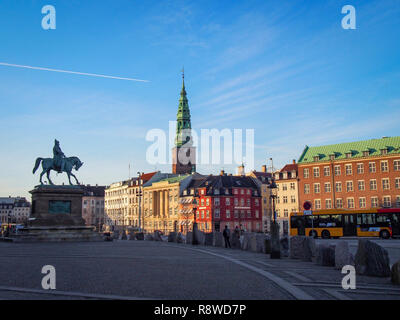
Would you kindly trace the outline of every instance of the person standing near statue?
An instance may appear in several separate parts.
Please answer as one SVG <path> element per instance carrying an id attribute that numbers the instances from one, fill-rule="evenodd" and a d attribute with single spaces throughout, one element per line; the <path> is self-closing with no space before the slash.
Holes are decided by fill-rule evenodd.
<path id="1" fill-rule="evenodd" d="M 54 162 L 56 167 L 59 168 L 58 172 L 60 173 L 64 171 L 64 167 L 65 161 L 64 162 L 65 155 L 62 151 L 59 144 L 59 141 L 55 139 L 55 144 L 53 148 L 53 152 Z"/>

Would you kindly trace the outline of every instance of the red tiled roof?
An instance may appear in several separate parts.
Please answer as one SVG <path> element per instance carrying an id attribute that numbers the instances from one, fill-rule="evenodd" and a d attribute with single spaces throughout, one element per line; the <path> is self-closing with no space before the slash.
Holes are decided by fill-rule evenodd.
<path id="1" fill-rule="evenodd" d="M 150 180 L 157 172 L 151 172 L 153 173 L 149 173 L 143 174 L 140 176 L 143 181 L 145 182 Z"/>
<path id="2" fill-rule="evenodd" d="M 282 168 L 280 172 L 284 172 L 287 171 L 285 172 L 297 171 L 298 167 L 298 165 L 296 164 L 288 164 L 286 165 Z"/>

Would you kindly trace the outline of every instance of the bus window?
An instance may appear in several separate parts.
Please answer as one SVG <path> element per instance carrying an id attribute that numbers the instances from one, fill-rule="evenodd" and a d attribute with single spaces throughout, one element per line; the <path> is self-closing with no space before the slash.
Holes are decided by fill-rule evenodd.
<path id="1" fill-rule="evenodd" d="M 330 215 L 319 215 L 318 224 L 319 227 L 328 227 L 331 222 L 330 219 Z"/>
<path id="2" fill-rule="evenodd" d="M 305 227 L 308 228 L 314 228 L 318 227 L 318 216 L 305 216 Z"/>
<path id="3" fill-rule="evenodd" d="M 365 225 L 375 225 L 376 221 L 375 216 L 375 214 L 362 214 L 362 224 Z"/>
<path id="4" fill-rule="evenodd" d="M 340 215 L 331 215 L 331 225 L 332 223 L 331 227 L 342 227 L 343 223 L 342 225 L 342 216 Z"/>

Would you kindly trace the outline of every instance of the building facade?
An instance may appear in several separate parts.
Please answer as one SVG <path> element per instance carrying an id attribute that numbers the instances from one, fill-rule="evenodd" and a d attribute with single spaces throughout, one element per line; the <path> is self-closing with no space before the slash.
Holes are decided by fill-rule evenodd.
<path id="1" fill-rule="evenodd" d="M 159 179 L 150 181 L 143 186 L 143 201 L 144 223 L 144 230 L 147 232 L 153 232 L 157 230 L 166 234 L 173 231 L 179 231 L 179 216 L 178 212 L 179 208 L 179 199 L 182 189 L 185 188 L 192 178 L 192 175 L 182 175 L 164 174 Z"/>
<path id="2" fill-rule="evenodd" d="M 260 171 L 253 171 L 246 175 L 248 175 L 258 180 L 255 181 L 258 181 L 261 194 L 261 200 L 262 206 L 261 210 L 262 214 L 262 219 L 263 231 L 267 234 L 270 230 L 270 226 L 272 219 L 273 215 L 272 210 L 272 206 L 271 191 L 270 187 L 272 180 L 272 173 L 267 172 L 267 166 L 263 165 Z"/>
<path id="3" fill-rule="evenodd" d="M 82 216 L 85 221 L 86 225 L 91 226 L 95 226 L 100 231 L 105 223 L 105 209 L 104 205 L 105 197 L 105 186 L 93 186 L 87 185 L 83 186 L 84 194 L 82 200 Z"/>
<path id="4" fill-rule="evenodd" d="M 23 197 L 2 197 L 0 200 L 0 223 L 3 224 L 13 223 L 14 224 L 23 224 L 27 222 L 30 216 L 31 210 L 31 204 Z"/>
<path id="5" fill-rule="evenodd" d="M 144 184 L 161 175 L 160 171 L 150 173 L 141 173 L 138 178 L 133 178 L 128 180 L 114 183 L 109 186 L 105 189 L 105 224 L 111 226 L 143 228 L 143 188 Z"/>
<path id="6" fill-rule="evenodd" d="M 245 231 L 252 232 L 263 232 L 262 215 L 262 207 L 260 189 L 259 185 L 255 178 L 247 176 L 237 176 L 227 175 L 223 170 L 219 176 L 210 175 L 195 185 L 189 185 L 183 192 L 182 197 L 195 198 L 198 203 L 196 213 L 196 220 L 199 229 L 205 232 L 222 231 L 226 225 L 231 229 L 238 227 Z"/>
<path id="7" fill-rule="evenodd" d="M 289 224 L 290 214 L 296 212 L 300 211 L 299 202 L 299 189 L 298 166 L 294 160 L 293 163 L 285 166 L 279 171 L 274 173 L 274 178 L 277 188 L 276 208 L 277 220 L 280 226 L 280 232 L 284 234 L 288 234 L 289 230 Z"/>
<path id="8" fill-rule="evenodd" d="M 299 190 L 300 204 L 306 201 L 311 201 L 314 210 L 335 208 L 352 210 L 363 209 L 400 207 L 400 137 L 385 138 L 317 147 L 306 147 L 301 156 L 298 163 L 299 177 Z"/>

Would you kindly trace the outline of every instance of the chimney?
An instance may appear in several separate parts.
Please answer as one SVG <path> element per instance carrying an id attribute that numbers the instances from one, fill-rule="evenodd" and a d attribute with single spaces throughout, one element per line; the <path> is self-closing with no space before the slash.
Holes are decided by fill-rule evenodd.
<path id="1" fill-rule="evenodd" d="M 293 164 L 296 164 L 296 160 L 294 158 L 293 160 Z"/>
<path id="2" fill-rule="evenodd" d="M 267 166 L 266 165 L 262 165 L 261 172 L 266 173 L 267 171 Z"/>
<path id="3" fill-rule="evenodd" d="M 238 167 L 238 175 L 240 176 L 244 176 L 245 174 L 245 168 L 243 163 L 242 165 Z"/>

